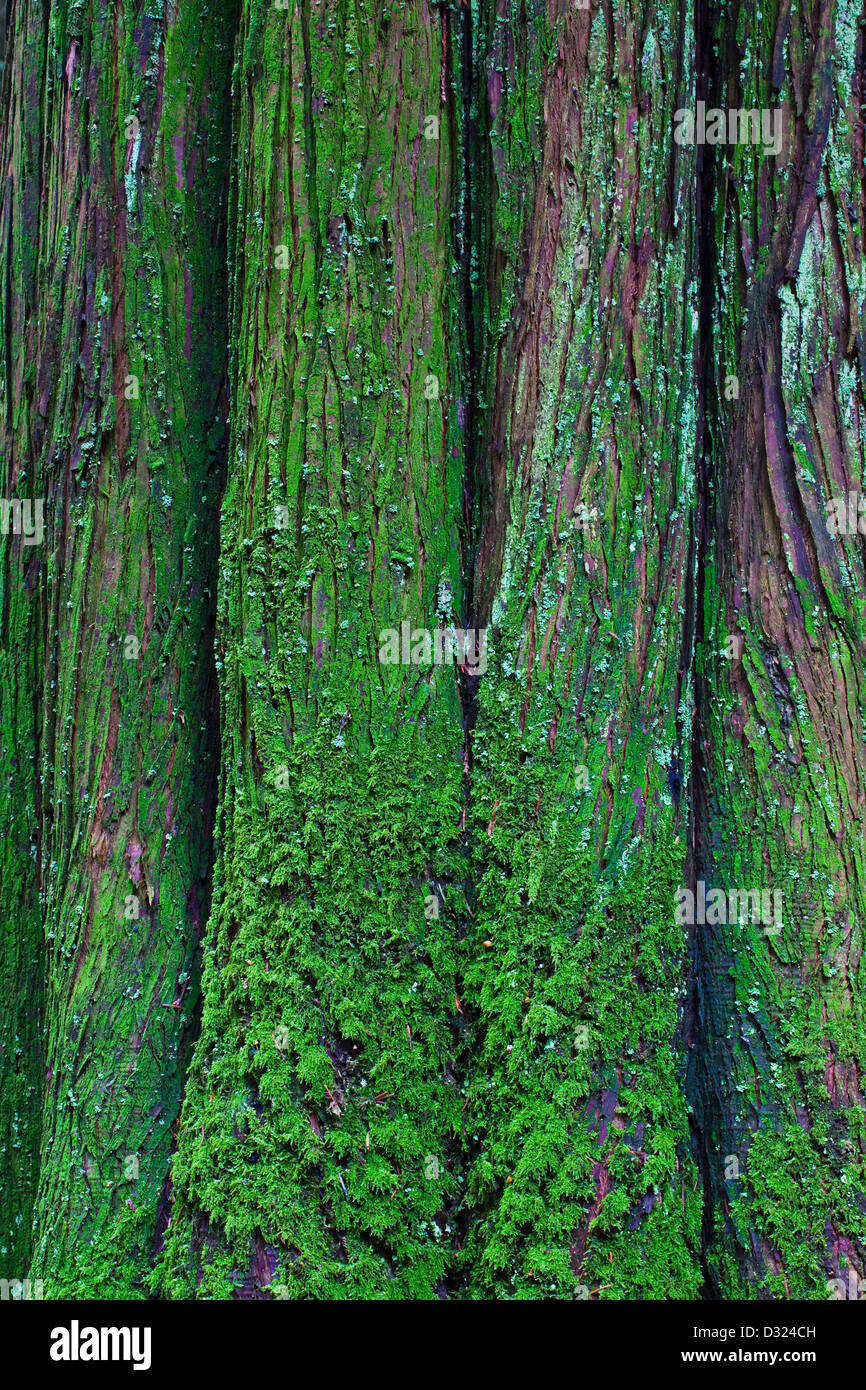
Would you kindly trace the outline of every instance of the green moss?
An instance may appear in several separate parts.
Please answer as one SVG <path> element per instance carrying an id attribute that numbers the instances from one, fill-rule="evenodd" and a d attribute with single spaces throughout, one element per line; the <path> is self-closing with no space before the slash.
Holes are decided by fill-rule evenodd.
<path id="1" fill-rule="evenodd" d="M 4 212 L 3 242 L 20 247 L 4 297 L 1 458 L 11 459 L 27 491 L 45 499 L 46 537 L 33 551 L 24 591 L 15 577 L 6 683 L 17 664 L 25 676 L 8 712 L 19 704 L 12 855 L 31 859 L 2 877 L 2 921 L 15 920 L 20 944 L 4 957 L 4 986 L 23 997 L 10 1041 L 29 1039 L 26 1065 L 14 1060 L 10 1115 L 30 1153 L 8 1165 L 19 1178 L 12 1262 L 32 1252 L 31 1273 L 43 1279 L 46 1296 L 140 1297 L 153 1241 L 183 1080 L 186 1040 L 197 995 L 196 944 L 208 898 L 210 831 L 214 799 L 212 600 L 224 430 L 217 424 L 225 351 L 224 193 L 228 165 L 226 104 L 232 13 L 193 1 L 168 20 L 127 3 L 110 12 L 93 4 L 14 13 L 10 109 L 24 111 L 24 129 L 4 129 L 7 167 L 14 168 L 18 195 Z M 42 145 L 65 151 L 61 163 L 33 163 Z M 140 120 L 140 142 L 127 142 L 126 115 Z M 21 1101 L 33 1112 L 41 1099 L 43 1124 L 24 1122 Z M 38 325 L 38 371 L 29 371 L 34 325 Z M 140 641 L 139 657 L 124 655 L 127 635 Z M 129 1159 L 139 1163 L 135 1181 L 123 1177 Z"/>
<path id="2" fill-rule="evenodd" d="M 413 8 L 342 5 L 283 12 L 243 8 L 235 98 L 239 171 L 234 246 L 231 467 L 223 514 L 218 636 L 224 749 L 215 910 L 206 952 L 202 1033 L 189 1083 L 172 1175 L 175 1205 L 154 1287 L 168 1296 L 220 1297 L 254 1278 L 298 1297 L 434 1297 L 453 1264 L 452 1210 L 460 1192 L 461 1095 L 456 1070 L 463 1021 L 455 1004 L 463 894 L 464 733 L 456 668 L 380 665 L 380 630 L 460 621 L 461 391 L 447 331 L 456 312 L 450 270 L 452 135 L 440 98 L 441 36 Z M 439 139 L 425 139 L 425 117 L 440 116 Z M 247 73 L 273 101 L 253 100 Z M 424 392 L 429 373 L 439 377 L 439 395 Z"/>

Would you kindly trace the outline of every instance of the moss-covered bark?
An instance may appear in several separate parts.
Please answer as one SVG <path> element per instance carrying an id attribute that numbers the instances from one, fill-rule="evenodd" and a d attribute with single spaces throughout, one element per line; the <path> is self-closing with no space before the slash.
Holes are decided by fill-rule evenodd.
<path id="1" fill-rule="evenodd" d="M 37 580 L 42 568 L 37 550 L 12 532 L 0 540 L 0 752 L 3 770 L 0 779 L 0 963 L 0 1269 L 0 1278 L 23 1279 L 32 1252 L 31 1219 L 37 1179 L 42 1120 L 45 953 L 39 899 L 38 832 L 41 798 L 38 770 L 40 674 L 37 656 L 42 604 Z M 12 456 L 0 447 L 0 496 L 9 497 L 15 493 Z M 8 438 L 8 417 L 0 420 L 0 441 Z"/>
<path id="2" fill-rule="evenodd" d="M 30 500 L 30 538 L 23 534 L 23 516 L 16 537 L 13 517 L 6 516 L 0 540 L 0 754 L 4 768 L 0 784 L 0 823 L 4 828 L 0 850 L 0 1167 L 0 1275 L 19 1280 L 27 1273 L 32 1247 L 31 1219 L 37 1179 L 42 1119 L 41 1095 L 45 1068 L 43 1038 L 45 961 L 39 897 L 39 831 L 41 792 L 38 765 L 41 677 L 38 640 L 44 620 L 43 549 L 31 543 L 36 534 L 35 475 L 16 447 L 16 401 L 23 391 L 24 356 L 13 362 L 14 304 L 17 298 L 19 332 L 33 294 L 33 253 L 26 231 L 34 216 L 34 190 L 28 181 L 25 198 L 13 198 L 13 178 L 6 179 L 0 216 L 0 242 L 5 248 L 0 308 L 0 498 Z M 16 130 L 19 168 L 32 168 L 38 124 L 34 121 Z M 2 76 L 3 147 L 9 169 L 10 101 L 15 69 L 8 63 Z M 40 83 L 45 54 L 21 25 L 20 50 L 32 58 L 31 81 Z M 0 59 L 7 58 L 5 5 L 0 13 Z M 13 284 L 8 252 L 17 247 L 17 284 Z"/>
<path id="3" fill-rule="evenodd" d="M 0 499 L 44 499 L 45 538 L 0 535 L 0 815 L 10 828 L 0 852 L 0 1161 L 0 1251 L 5 1275 L 42 1277 L 47 1296 L 250 1298 L 824 1298 L 829 1277 L 865 1274 L 863 1047 L 864 574 L 857 505 L 863 480 L 864 16 L 837 0 L 792 7 L 556 0 L 240 0 L 220 6 L 23 2 L 12 7 L 0 112 Z M 787 151 L 677 143 L 677 111 L 715 107 L 791 112 Z M 782 923 L 677 920 L 677 897 L 699 886 L 782 894 Z M 483 630 L 471 653 L 434 662 L 437 631 Z M 833 500 L 853 495 L 854 533 L 840 535 Z"/>
<path id="4" fill-rule="evenodd" d="M 709 1274 L 721 1296 L 826 1298 L 828 1279 L 864 1273 L 866 1229 L 863 966 L 866 734 L 864 730 L 864 566 L 861 536 L 832 534 L 830 499 L 863 491 L 864 344 L 864 38 L 862 6 L 825 3 L 733 8 L 707 16 L 706 47 L 719 46 L 707 96 L 715 107 L 789 109 L 789 149 L 778 158 L 750 145 L 707 150 L 705 261 L 709 292 L 704 483 L 708 506 L 704 533 L 694 760 L 696 816 L 695 878 L 725 889 L 750 886 L 781 892 L 783 925 L 717 924 L 695 927 L 697 989 L 691 1086 L 704 1156 Z"/>
<path id="5" fill-rule="evenodd" d="M 501 2 L 487 29 L 484 74 L 490 105 L 493 177 L 488 265 L 509 267 L 489 297 L 489 404 L 482 436 L 489 497 L 477 560 L 475 587 L 491 633 L 491 670 L 480 684 L 472 756 L 472 862 L 476 893 L 466 996 L 477 1023 L 469 1093 L 473 1135 L 470 1195 L 482 1215 L 472 1234 L 473 1291 L 519 1297 L 694 1298 L 699 1287 L 700 1198 L 690 1154 L 678 1035 L 686 936 L 673 922 L 672 901 L 686 850 L 686 824 L 678 800 L 689 756 L 690 534 L 695 443 L 693 205 L 694 153 L 672 147 L 672 114 L 693 89 L 689 6 L 632 4 L 587 12 L 566 4 L 521 9 Z"/>
<path id="6" fill-rule="evenodd" d="M 27 1090 L 41 1089 L 43 1110 L 32 1275 L 43 1279 L 46 1297 L 88 1292 L 134 1297 L 149 1261 L 180 1093 L 185 1037 L 196 999 L 195 950 L 207 901 L 211 815 L 215 789 L 211 588 L 216 569 L 216 518 L 223 468 L 226 279 L 224 243 L 231 7 L 105 5 L 17 3 L 12 12 L 4 87 L 3 154 L 0 447 L 4 496 L 44 499 L 44 537 L 28 551 L 10 537 L 4 574 L 3 746 L 18 801 L 8 856 L 31 862 L 2 878 L 4 930 L 17 931 L 20 955 L 4 965 L 31 1036 L 40 991 L 33 981 L 40 936 L 44 932 L 46 980 L 44 1043 L 29 1039 Z M 23 1217 L 31 1200 L 34 1164 L 18 1199 Z"/>
<path id="7" fill-rule="evenodd" d="M 692 360 L 692 158 L 668 150 L 673 111 L 691 84 L 687 11 L 626 13 L 610 31 L 602 14 L 409 10 L 383 19 L 342 5 L 245 15 L 236 78 L 238 185 L 232 379 L 236 414 L 224 524 L 220 618 L 225 724 L 217 914 L 206 969 L 204 1025 L 174 1167 L 176 1204 L 158 1287 L 170 1294 L 257 1296 L 265 1287 L 318 1297 L 438 1293 L 468 1225 L 468 1291 L 580 1296 L 589 1283 L 621 1295 L 692 1296 L 698 1288 L 699 1201 L 689 1148 L 677 1030 L 686 933 L 672 925 L 672 901 L 686 849 L 678 798 L 688 759 L 689 533 L 695 424 Z M 377 664 L 377 630 L 455 617 L 491 628 L 492 671 L 461 679 L 466 722 L 478 721 L 464 750 L 455 675 Z M 600 175 L 622 163 L 610 200 L 599 196 Z M 436 922 L 424 923 L 424 893 L 443 899 Z M 439 142 L 424 143 L 425 116 L 440 114 Z M 424 400 L 428 372 L 443 383 L 439 402 Z M 684 56 L 670 73 L 664 56 L 677 40 Z M 470 1191 L 451 1222 L 467 1162 Z M 575 773 L 586 762 L 590 790 L 576 790 Z"/>
<path id="8" fill-rule="evenodd" d="M 167 1296 L 259 1297 L 264 1287 L 317 1298 L 433 1296 L 446 1278 L 453 1247 L 447 1212 L 461 1190 L 453 1156 L 463 1102 L 455 1065 L 462 1023 L 456 989 L 457 918 L 464 909 L 459 843 L 464 777 L 464 737 L 456 663 L 386 664 L 379 660 L 383 629 L 431 630 L 460 620 L 465 405 L 456 373 L 458 275 L 452 275 L 459 125 L 450 73 L 451 17 L 427 4 L 330 2 L 243 7 L 235 71 L 236 203 L 233 214 L 232 437 L 222 532 L 218 641 L 221 674 L 223 754 L 215 907 L 205 958 L 203 1026 L 188 1084 L 173 1175 L 175 1203 L 157 1285 Z"/>

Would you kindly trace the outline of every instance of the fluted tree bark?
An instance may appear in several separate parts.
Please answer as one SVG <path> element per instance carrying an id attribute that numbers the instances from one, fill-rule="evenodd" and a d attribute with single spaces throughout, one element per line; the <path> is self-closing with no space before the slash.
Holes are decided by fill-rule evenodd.
<path id="1" fill-rule="evenodd" d="M 864 718 L 864 555 L 856 505 L 864 486 L 864 125 L 864 15 L 862 6 L 824 2 L 763 6 L 760 17 L 742 4 L 706 16 L 707 105 L 779 113 L 787 137 L 779 158 L 762 143 L 705 150 L 703 260 L 707 283 L 701 490 L 707 504 L 700 539 L 700 592 L 694 770 L 693 874 L 709 886 L 758 888 L 781 895 L 780 923 L 724 922 L 695 927 L 696 994 L 692 1081 L 705 1189 L 705 1240 L 711 1285 L 721 1297 L 808 1298 L 855 1295 L 866 1268 L 863 958 L 866 741 Z M 839 532 L 833 501 L 854 493 L 854 530 Z"/>
<path id="2" fill-rule="evenodd" d="M 670 138 L 674 111 L 693 93 L 692 15 L 686 3 L 582 11 L 571 4 L 538 5 L 527 13 L 501 2 L 490 16 L 483 50 L 493 172 L 487 265 L 508 265 L 499 283 L 490 275 L 487 408 L 480 436 L 489 496 L 474 573 L 484 620 L 491 622 L 492 669 L 479 688 L 472 761 L 472 858 L 476 897 L 467 994 L 478 1019 L 470 1092 L 473 1136 L 470 1193 L 482 1216 L 473 1234 L 473 1289 L 506 1297 L 696 1297 L 699 1287 L 700 1198 L 690 1152 L 678 1011 L 684 991 L 686 937 L 671 909 L 687 846 L 681 792 L 689 762 L 692 555 L 689 542 L 694 501 L 695 375 L 694 151 L 675 148 Z"/>
<path id="3" fill-rule="evenodd" d="M 223 752 L 215 908 L 206 956 L 202 1032 L 186 1093 L 159 1289 L 169 1297 L 262 1297 L 265 1289 L 305 1297 L 427 1297 L 444 1292 L 455 1252 L 450 1210 L 460 1192 L 457 1146 L 463 1102 L 457 1064 L 462 1029 L 457 980 L 463 869 L 459 845 L 466 777 L 459 671 L 453 659 L 433 664 L 413 635 L 461 621 L 466 435 L 460 368 L 461 269 L 455 269 L 451 217 L 459 202 L 461 122 L 452 80 L 455 31 L 447 8 L 367 1 L 242 7 L 235 74 L 236 194 L 232 218 L 232 437 L 221 541 L 218 647 L 221 676 Z"/>
<path id="4" fill-rule="evenodd" d="M 42 1279 L 46 1296 L 139 1296 L 150 1260 L 182 1083 L 186 1042 L 198 990 L 197 942 L 207 904 L 215 778 L 213 628 L 217 512 L 224 468 L 226 289 L 224 235 L 232 8 L 186 3 L 158 15 L 133 3 L 61 5 L 22 1 L 11 8 L 4 77 L 0 425 L 3 496 L 41 501 L 45 535 L 6 538 L 2 699 L 5 795 L 17 798 L 2 871 L 3 931 L 17 941 L 3 971 L 20 1019 L 0 1058 L 15 1077 L 11 1103 L 29 1129 L 11 1209 L 22 1233 L 33 1220 L 31 1277 Z M 22 1234 L 7 1258 L 13 1279 L 30 1238 Z"/>
<path id="5" fill-rule="evenodd" d="M 864 750 L 863 443 L 864 14 L 843 0 L 725 7 L 687 0 L 378 0 L 178 0 L 166 6 L 10 4 L 0 116 L 4 179 L 0 200 L 0 816 L 9 830 L 0 849 L 0 1251 L 4 1275 L 42 1278 L 47 1296 L 222 1298 L 818 1299 L 861 1287 L 865 1232 L 862 979 Z M 711 106 L 759 138 L 690 142 Z M 775 151 L 761 120 L 783 109 L 787 141 Z M 781 921 L 761 920 L 761 895 L 781 895 Z"/>

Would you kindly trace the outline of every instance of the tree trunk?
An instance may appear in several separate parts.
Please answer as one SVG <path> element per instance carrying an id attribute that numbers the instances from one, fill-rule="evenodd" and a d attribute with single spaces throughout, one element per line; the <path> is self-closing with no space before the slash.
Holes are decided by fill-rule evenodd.
<path id="1" fill-rule="evenodd" d="M 27 1250 L 26 1219 L 32 1204 L 35 1238 L 31 1275 L 44 1280 L 46 1296 L 131 1296 L 148 1268 L 183 1079 L 188 1032 L 198 992 L 197 945 L 207 905 L 210 831 L 215 793 L 212 644 L 217 515 L 223 472 L 226 273 L 224 244 L 231 12 L 197 3 L 181 4 L 171 20 L 152 19 L 133 4 L 67 6 L 17 3 L 12 10 L 4 79 L 2 373 L 0 452 L 4 496 L 41 500 L 45 535 L 5 540 L 3 718 L 17 807 L 3 871 L 4 929 L 18 932 L 18 957 L 10 962 L 19 998 L 18 1061 L 2 1054 L 20 1092 L 43 1098 L 38 1190 L 33 1192 L 38 1124 L 30 1123 L 15 1214 L 23 1218 L 15 1259 Z M 44 933 L 44 1042 L 38 1034 Z"/>
<path id="2" fill-rule="evenodd" d="M 705 170 L 702 260 L 706 276 L 701 487 L 707 505 L 701 533 L 693 862 L 694 877 L 726 892 L 747 888 L 780 894 L 781 915 L 757 925 L 748 917 L 694 928 L 697 987 L 691 1081 L 706 1190 L 705 1240 L 711 1283 L 722 1297 L 825 1298 L 829 1279 L 863 1277 L 866 1252 L 864 1165 L 863 864 L 866 757 L 864 729 L 864 551 L 859 534 L 833 534 L 832 499 L 860 493 L 864 467 L 863 220 L 866 198 L 863 152 L 864 36 L 862 13 L 828 0 L 798 8 L 770 5 L 759 22 L 742 6 L 708 17 L 706 47 L 718 44 L 718 64 L 709 69 L 708 106 L 786 111 L 787 141 L 774 178 L 768 156 L 745 145 L 717 151 Z"/>
<path id="3" fill-rule="evenodd" d="M 492 668 L 480 685 L 472 767 L 473 872 L 476 895 L 467 995 L 479 1022 L 470 1086 L 473 1137 L 470 1191 L 483 1216 L 472 1234 L 473 1286 L 479 1294 L 511 1296 L 697 1297 L 700 1202 L 690 1150 L 677 1010 L 683 991 L 685 937 L 670 909 L 687 848 L 680 792 L 688 774 L 692 557 L 689 550 L 695 449 L 693 155 L 662 138 L 691 90 L 690 14 L 686 5 L 628 5 L 609 26 L 568 4 L 537 8 L 523 29 L 504 3 L 491 21 L 483 76 L 489 92 L 494 191 L 488 265 L 511 265 L 491 296 L 489 406 L 483 440 L 490 495 L 474 577 L 483 613 L 491 623 Z M 680 57 L 663 82 L 672 43 Z"/>
<path id="4" fill-rule="evenodd" d="M 428 1297 L 443 1288 L 454 1248 L 448 1212 L 461 1190 L 455 1160 L 463 1103 L 457 1068 L 464 1022 L 457 991 L 458 923 L 465 912 L 460 841 L 466 771 L 460 689 L 454 661 L 406 663 L 424 633 L 460 622 L 466 405 L 459 376 L 460 274 L 452 275 L 451 212 L 458 205 L 460 120 L 449 74 L 456 40 L 447 10 L 373 0 L 354 6 L 242 7 L 234 101 L 237 150 L 231 378 L 233 429 L 221 548 L 218 645 L 223 711 L 223 757 L 214 920 L 205 967 L 202 1033 L 185 1098 L 160 1289 L 170 1297 L 260 1297 L 265 1287 L 313 1297 Z"/>
<path id="5" fill-rule="evenodd" d="M 176 1 L 159 20 L 132 4 L 15 2 L 9 8 L 0 126 L 5 178 L 0 204 L 0 692 L 5 840 L 0 851 L 0 1240 L 4 1274 L 43 1278 L 48 1297 L 291 1298 L 820 1299 L 864 1276 L 863 1056 L 864 562 L 858 509 L 863 443 L 864 18 L 840 0 L 748 10 L 675 0 L 581 7 L 572 0 Z M 756 114 L 762 142 L 679 143 L 681 116 L 698 105 Z M 759 119 L 785 105 L 790 139 L 774 155 Z M 41 500 L 45 537 L 26 533 Z"/>

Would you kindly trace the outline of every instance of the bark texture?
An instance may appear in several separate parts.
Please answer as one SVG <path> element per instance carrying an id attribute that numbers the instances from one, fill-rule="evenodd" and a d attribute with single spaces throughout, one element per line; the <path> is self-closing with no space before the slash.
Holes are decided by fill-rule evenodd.
<path id="1" fill-rule="evenodd" d="M 457 989 L 457 920 L 463 904 L 459 835 L 464 791 L 464 737 L 457 666 L 388 664 L 379 659 L 385 629 L 429 630 L 461 619 L 464 429 L 453 328 L 460 290 L 451 252 L 460 134 L 446 63 L 454 39 L 446 10 L 371 2 L 242 7 L 234 95 L 238 195 L 232 213 L 233 279 L 231 383 L 233 422 L 221 544 L 218 645 L 222 698 L 223 754 L 215 910 L 205 962 L 202 1033 L 186 1094 L 159 1288 L 170 1297 L 262 1297 L 264 1288 L 320 1298 L 433 1296 L 447 1275 L 453 1247 L 446 1211 L 461 1189 L 452 1156 L 463 1103 L 455 1068 L 462 1026 Z"/>
<path id="2" fill-rule="evenodd" d="M 826 1299 L 830 1280 L 866 1275 L 863 968 L 864 666 L 863 434 L 866 15 L 847 0 L 712 6 L 704 0 L 278 0 L 19 1 L 0 3 L 0 502 L 44 505 L 44 537 L 4 524 L 0 548 L 0 1130 L 2 1274 L 43 1279 L 47 1296 L 202 1298 Z M 784 112 L 785 143 L 679 144 L 674 131 L 699 102 L 731 112 Z M 686 922 L 676 906 L 717 889 L 726 907 Z M 781 925 L 756 919 L 748 893 L 781 895 Z M 485 632 L 455 659 L 441 633 Z"/>
<path id="3" fill-rule="evenodd" d="M 709 16 L 705 41 L 719 46 L 707 96 L 718 108 L 786 108 L 787 149 L 778 160 L 751 145 L 707 152 L 704 265 L 707 274 L 702 481 L 706 510 L 702 536 L 692 865 L 708 887 L 758 886 L 782 894 L 782 931 L 739 921 L 696 927 L 697 1012 L 693 1043 L 693 1093 L 705 1182 L 705 1239 L 711 1284 L 724 1297 L 823 1297 L 829 1279 L 863 1277 L 866 1234 L 863 965 L 866 726 L 864 722 L 864 556 L 862 536 L 833 534 L 831 500 L 864 490 L 864 407 L 864 17 L 862 6 L 826 3 L 766 6 L 759 17 L 743 5 Z"/>
<path id="4" fill-rule="evenodd" d="M 148 1266 L 182 1083 L 185 1042 L 198 991 L 196 949 L 208 892 L 210 827 L 215 791 L 211 591 L 216 567 L 216 514 L 223 473 L 226 273 L 224 239 L 228 128 L 224 95 L 231 57 L 231 12 L 192 3 L 172 8 L 24 3 L 12 7 L 4 80 L 2 246 L 2 381 L 0 453 L 4 497 L 43 498 L 45 527 L 40 545 L 8 536 L 4 605 L 3 742 L 17 805 L 4 878 L 15 885 L 2 917 L 19 944 L 6 966 L 21 1002 L 16 1045 L 2 1054 L 16 1078 L 10 1100 L 19 1116 L 18 1090 L 40 1095 L 43 1119 L 35 1196 L 37 1126 L 29 1123 L 11 1219 L 23 1231 L 33 1204 L 33 1276 L 43 1278 L 46 1296 L 132 1296 Z M 38 984 L 44 950 L 44 1005 Z"/>
<path id="5" fill-rule="evenodd" d="M 675 108 L 690 100 L 693 84 L 692 17 L 687 5 L 625 5 L 608 14 L 555 3 L 523 12 L 502 2 L 491 16 L 483 53 L 493 170 L 487 265 L 505 268 L 489 296 L 489 406 L 481 436 L 490 492 L 474 580 L 492 636 L 491 670 L 480 686 L 473 741 L 472 860 L 477 895 L 467 993 L 478 1020 L 469 1094 L 474 1136 L 469 1193 L 482 1215 L 472 1234 L 473 1290 L 508 1297 L 695 1297 L 699 1288 L 700 1197 L 689 1149 L 678 1010 L 684 992 L 685 932 L 674 925 L 671 904 L 687 847 L 680 798 L 689 758 L 691 612 L 689 608 L 696 404 L 693 364 L 697 301 L 693 247 L 694 151 L 676 149 L 668 137 Z"/>

